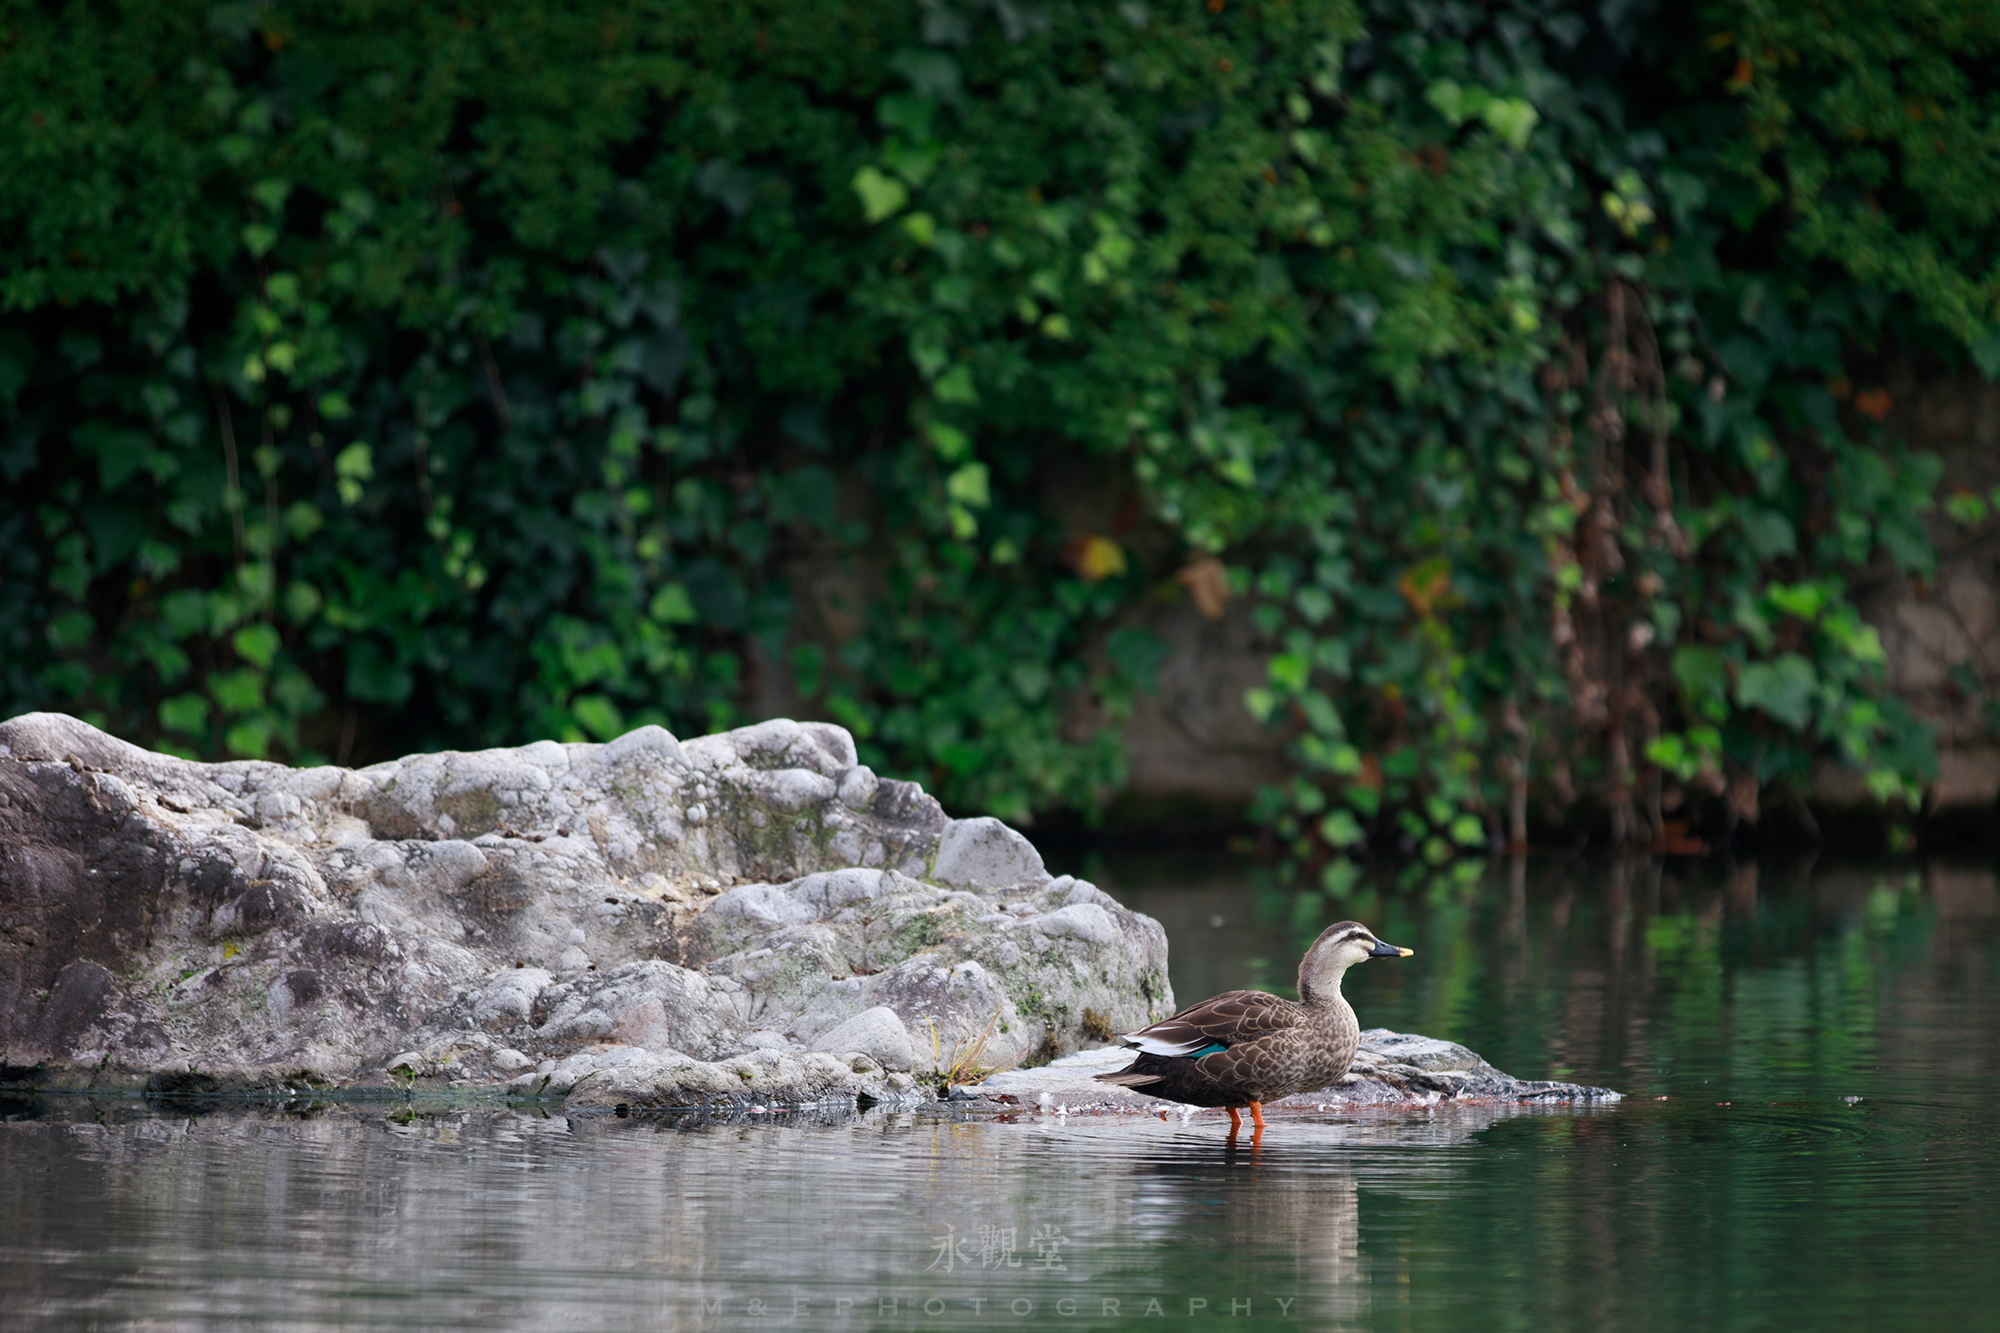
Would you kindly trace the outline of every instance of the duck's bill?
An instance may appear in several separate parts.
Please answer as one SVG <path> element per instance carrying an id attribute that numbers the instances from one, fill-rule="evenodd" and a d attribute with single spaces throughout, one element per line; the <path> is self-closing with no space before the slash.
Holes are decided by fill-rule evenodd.
<path id="1" fill-rule="evenodd" d="M 1385 942 L 1378 941 L 1370 952 L 1370 957 L 1405 957 L 1412 956 L 1414 951 L 1410 949 L 1392 945 Z"/>

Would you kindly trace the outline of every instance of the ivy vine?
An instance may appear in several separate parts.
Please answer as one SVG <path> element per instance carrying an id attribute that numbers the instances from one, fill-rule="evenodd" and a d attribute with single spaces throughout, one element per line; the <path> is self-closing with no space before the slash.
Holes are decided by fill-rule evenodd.
<path id="1" fill-rule="evenodd" d="M 1267 680 L 1243 705 L 1289 736 L 1294 776 L 1257 803 L 1291 866 L 1339 886 L 1366 845 L 1443 861 L 1528 835 L 1533 799 L 1598 801 L 1617 839 L 1671 846 L 1703 803 L 1739 821 L 1828 761 L 1856 766 L 1879 798 L 1913 802 L 1936 764 L 1926 729 L 1882 687 L 1882 644 L 1854 609 L 1861 579 L 1929 574 L 1939 465 L 1891 436 L 1882 360 L 1892 347 L 2000 374 L 2000 270 L 1994 270 L 1994 19 L 1940 6 L 1723 4 L 1609 20 L 1595 7 L 1516 3 L 743 4 L 717 12 L 615 0 L 558 8 L 516 0 L 468 14 L 301 3 L 94 4 L 15 13 L 0 52 L 1 707 L 64 707 L 142 742 L 191 755 L 350 762 L 414 748 L 608 737 L 643 721 L 705 731 L 780 702 L 848 724 L 870 762 L 1003 817 L 1101 806 L 1125 779 L 1117 729 L 1163 660 L 1134 610 L 1184 596 L 1212 616 L 1246 603 L 1271 649 Z M 1952 521 L 1983 524 L 2000 495 L 1949 497 Z"/>

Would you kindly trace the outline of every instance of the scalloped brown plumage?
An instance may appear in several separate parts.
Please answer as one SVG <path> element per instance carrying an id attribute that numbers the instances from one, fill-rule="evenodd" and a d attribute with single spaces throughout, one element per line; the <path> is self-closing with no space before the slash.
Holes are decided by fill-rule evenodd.
<path id="1" fill-rule="evenodd" d="M 1384 943 L 1359 922 L 1347 921 L 1327 927 L 1307 951 L 1298 968 L 1298 1002 L 1263 992 L 1239 990 L 1222 993 L 1120 1039 L 1140 1053 L 1125 1070 L 1096 1076 L 1098 1080 L 1127 1087 L 1146 1095 L 1190 1105 L 1228 1108 L 1234 1132 L 1241 1124 L 1238 1108 L 1249 1107 L 1259 1133 L 1263 1129 L 1262 1102 L 1330 1086 L 1346 1073 L 1359 1047 L 1359 1021 L 1341 993 L 1340 982 L 1348 967 L 1368 958 L 1409 956 L 1413 951 Z"/>

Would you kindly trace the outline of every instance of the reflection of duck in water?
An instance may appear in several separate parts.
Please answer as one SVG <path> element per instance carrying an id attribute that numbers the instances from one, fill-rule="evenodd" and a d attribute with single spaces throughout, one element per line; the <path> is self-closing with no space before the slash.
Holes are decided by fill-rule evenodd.
<path id="1" fill-rule="evenodd" d="M 1369 958 L 1408 956 L 1414 951 L 1380 942 L 1368 928 L 1350 920 L 1328 927 L 1307 951 L 1298 968 L 1298 1002 L 1257 991 L 1229 991 L 1120 1038 L 1141 1053 L 1126 1070 L 1096 1076 L 1153 1097 L 1199 1106 L 1228 1108 L 1233 1133 L 1242 1127 L 1238 1108 L 1249 1107 L 1257 1132 L 1263 1131 L 1262 1102 L 1330 1086 L 1346 1073 L 1359 1047 L 1359 1021 L 1339 990 L 1346 969 Z"/>

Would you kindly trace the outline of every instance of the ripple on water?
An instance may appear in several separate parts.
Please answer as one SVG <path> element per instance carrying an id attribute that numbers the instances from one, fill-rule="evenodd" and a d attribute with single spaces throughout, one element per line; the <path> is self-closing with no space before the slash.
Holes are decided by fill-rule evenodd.
<path id="1" fill-rule="evenodd" d="M 0 1106 L 0 1304 L 9 1327 L 355 1329 L 967 1329 L 1148 1326 L 1149 1301 L 1180 1321 L 1195 1312 L 1288 1328 L 1878 1329 L 1991 1326 L 1993 1256 L 2000 1246 L 2000 938 L 1939 914 L 1926 892 L 1822 891 L 1823 877 L 1718 898 L 1696 878 L 1639 886 L 1554 866 L 1467 900 L 1384 899 L 1363 913 L 1419 952 L 1409 968 L 1368 972 L 1353 989 L 1367 1022 L 1458 1039 L 1523 1077 L 1572 1076 L 1633 1094 L 1615 1107 L 1310 1113 L 1275 1117 L 1261 1144 L 1228 1140 L 1222 1116 L 1015 1117 L 967 1123 L 904 1114 L 572 1119 L 497 1111 L 404 1115 L 341 1105 L 302 1115 L 226 1106 L 190 1117 L 117 1102 Z M 1269 927 L 1210 928 L 1213 894 L 1166 923 L 1190 994 L 1250 983 L 1326 921 L 1283 903 Z"/>

